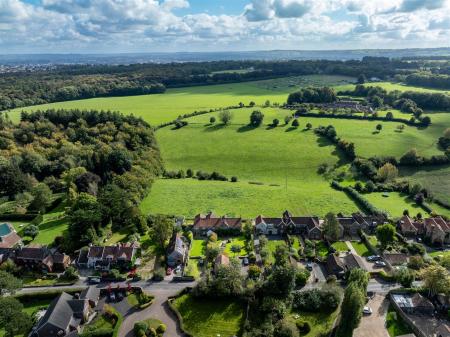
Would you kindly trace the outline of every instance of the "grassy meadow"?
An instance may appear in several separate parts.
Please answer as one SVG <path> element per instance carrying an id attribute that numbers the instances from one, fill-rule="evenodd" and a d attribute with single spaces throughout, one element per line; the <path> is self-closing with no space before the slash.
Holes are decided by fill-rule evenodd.
<path id="1" fill-rule="evenodd" d="M 296 213 L 324 215 L 328 210 L 348 213 L 357 210 L 357 206 L 343 193 L 333 190 L 325 179 L 316 172 L 319 165 L 325 162 L 331 166 L 343 164 L 335 154 L 335 146 L 317 137 L 312 130 L 306 131 L 289 127 L 279 127 L 268 131 L 265 126 L 253 130 L 243 124 L 205 126 L 203 123 L 192 124 L 176 131 L 166 127 L 158 131 L 158 137 L 166 169 L 170 170 L 189 169 L 210 172 L 217 171 L 229 177 L 235 176 L 240 180 L 236 183 L 227 182 L 201 181 L 193 179 L 170 180 L 166 179 L 158 180 L 152 188 L 152 193 L 142 202 L 141 207 L 145 212 L 171 212 L 192 217 L 197 213 L 212 210 L 216 212 L 247 217 L 253 217 L 261 213 L 268 216 L 280 215 L 287 208 Z M 247 120 L 249 114 L 245 113 Z"/>
<path id="2" fill-rule="evenodd" d="M 318 166 L 324 163 L 344 171 L 348 169 L 346 161 L 332 144 L 316 136 L 312 130 L 305 130 L 305 125 L 310 122 L 314 128 L 320 125 L 334 125 L 339 137 L 355 143 L 356 151 L 359 156 L 368 157 L 379 155 L 400 157 L 414 146 L 422 156 L 443 154 L 437 146 L 437 140 L 450 124 L 450 112 L 431 112 L 432 125 L 427 128 L 405 127 L 403 131 L 396 129 L 401 123 L 301 117 L 299 129 L 284 125 L 284 117 L 292 112 L 276 108 L 264 108 L 257 107 L 233 110 L 234 117 L 230 125 L 210 124 L 209 120 L 213 116 L 218 117 L 218 111 L 187 119 L 190 125 L 174 131 L 171 126 L 157 130 L 157 136 L 166 170 L 192 169 L 209 172 L 216 171 L 229 177 L 235 176 L 239 179 L 237 183 L 188 179 L 173 180 L 161 179 L 156 181 L 149 196 L 141 203 L 141 209 L 146 213 L 182 214 L 189 218 L 200 212 L 213 210 L 217 213 L 240 216 L 247 218 L 262 214 L 268 216 L 278 216 L 285 208 L 297 214 L 323 215 L 329 211 L 340 212 L 348 214 L 357 210 L 357 206 L 343 193 L 330 188 L 329 181 L 317 173 Z M 10 117 L 17 122 L 20 117 L 20 111 L 53 108 L 69 108 L 115 110 L 141 117 L 152 125 L 170 121 L 185 113 L 223 107 L 253 101 L 258 105 L 263 105 L 267 99 L 272 103 L 284 103 L 289 93 L 306 86 L 333 86 L 338 90 L 347 90 L 354 87 L 354 78 L 342 76 L 310 75 L 251 82 L 169 89 L 164 94 L 121 97 L 99 98 L 48 104 L 10 111 Z M 421 170 L 402 170 L 400 175 L 412 181 L 417 181 L 430 188 L 437 197 L 450 202 L 450 168 L 419 169 Z M 376 193 L 366 197 L 377 206 L 393 215 L 400 214 L 406 208 L 413 210 L 413 204 L 401 196 L 392 194 L 388 201 Z M 67 227 L 65 220 L 56 215 L 40 225 L 41 232 L 35 241 L 46 244 Z M 430 92 L 443 92 L 439 90 L 412 87 L 397 83 L 380 82 L 367 85 L 377 85 L 389 90 L 416 90 Z M 251 112 L 256 109 L 262 110 L 265 116 L 264 125 L 256 129 L 247 126 Z M 274 129 L 270 125 L 275 118 L 280 119 L 280 125 Z M 375 126 L 380 123 L 384 126 L 380 132 L 375 132 Z M 395 110 L 394 116 L 411 117 Z"/>
<path id="3" fill-rule="evenodd" d="M 340 84 L 353 81 L 351 77 L 311 75 L 251 82 L 178 88 L 174 89 L 169 89 L 163 94 L 117 97 L 96 98 L 46 104 L 11 110 L 9 114 L 11 119 L 15 121 L 20 120 L 20 111 L 31 111 L 39 109 L 60 108 L 69 109 L 74 108 L 118 111 L 141 117 L 152 125 L 156 125 L 176 119 L 180 115 L 197 111 L 234 105 L 242 102 L 246 104 L 253 100 L 257 105 L 262 105 L 267 100 L 273 103 L 286 103 L 288 93 L 296 91 L 299 87 L 315 85 L 320 86 Z M 289 84 L 295 81 L 296 84 Z"/>

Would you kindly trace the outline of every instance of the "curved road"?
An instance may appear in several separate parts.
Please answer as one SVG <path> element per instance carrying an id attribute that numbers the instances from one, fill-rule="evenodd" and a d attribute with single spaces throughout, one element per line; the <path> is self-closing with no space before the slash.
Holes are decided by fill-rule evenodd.
<path id="1" fill-rule="evenodd" d="M 133 329 L 135 322 L 144 320 L 150 318 L 154 318 L 163 322 L 167 327 L 166 333 L 163 335 L 169 337 L 178 337 L 184 336 L 180 328 L 179 322 L 175 314 L 171 311 L 167 302 L 167 298 L 176 294 L 177 293 L 170 290 L 164 290 L 166 291 L 152 292 L 155 296 L 153 304 L 149 307 L 140 311 L 135 311 L 130 314 L 125 316 L 119 331 L 118 337 L 134 337 Z"/>

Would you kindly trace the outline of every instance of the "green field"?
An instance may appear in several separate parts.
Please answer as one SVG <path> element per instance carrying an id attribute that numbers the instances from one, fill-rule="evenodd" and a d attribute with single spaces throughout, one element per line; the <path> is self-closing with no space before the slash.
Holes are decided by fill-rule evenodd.
<path id="1" fill-rule="evenodd" d="M 183 319 L 183 323 L 185 330 L 195 337 L 228 336 L 240 336 L 244 321 L 244 305 L 238 302 L 228 299 L 200 299 L 194 298 L 188 295 L 184 295 L 174 300 L 173 305 L 177 308 Z"/>
<path id="2" fill-rule="evenodd" d="M 376 193 L 364 194 L 364 198 L 381 210 L 387 211 L 392 217 L 397 218 L 402 216 L 404 210 L 406 209 L 410 211 L 410 214 L 416 214 L 420 212 L 424 213 L 424 209 L 423 209 L 418 205 L 410 198 L 406 195 L 396 192 L 391 192 L 387 193 Z"/>
<path id="3" fill-rule="evenodd" d="M 373 82 L 369 83 L 366 83 L 365 86 L 376 86 L 381 87 L 389 92 L 390 91 L 398 90 L 399 91 L 415 91 L 433 93 L 435 92 L 444 93 L 450 94 L 450 90 L 445 90 L 428 88 L 412 86 L 401 83 L 381 82 Z M 337 90 L 352 90 L 354 87 L 354 85 L 340 85 L 340 86 L 335 89 Z"/>
<path id="4" fill-rule="evenodd" d="M 156 125 L 176 119 L 180 115 L 191 112 L 235 105 L 241 102 L 247 104 L 252 101 L 261 106 L 267 100 L 273 103 L 286 103 L 287 94 L 296 90 L 299 86 L 312 85 L 335 85 L 344 83 L 353 79 L 341 76 L 306 76 L 296 77 L 297 86 L 291 87 L 287 84 L 294 80 L 279 79 L 251 82 L 169 89 L 163 94 L 135 96 L 99 98 L 53 103 L 12 110 L 9 116 L 15 121 L 19 121 L 21 110 L 30 111 L 41 109 L 56 108 L 72 109 L 70 108 L 119 111 L 141 117 L 151 124 Z"/>
<path id="5" fill-rule="evenodd" d="M 178 130 L 165 128 L 158 131 L 158 138 L 167 170 L 189 169 L 210 172 L 217 171 L 229 177 L 238 176 L 239 183 L 223 182 L 199 181 L 191 179 L 175 180 L 159 180 L 154 184 L 151 195 L 140 204 L 144 212 L 154 212 L 184 214 L 191 217 L 198 213 L 213 210 L 217 212 L 252 217 L 261 213 L 268 216 L 280 215 L 283 210 L 288 209 L 295 213 L 323 215 L 328 210 L 349 213 L 357 209 L 356 205 L 342 193 L 331 189 L 328 181 L 316 173 L 318 166 L 323 163 L 327 163 L 331 166 L 337 164 L 339 158 L 334 155 L 335 147 L 331 144 L 318 138 L 313 132 L 280 127 L 269 131 L 264 127 L 250 129 L 244 125 L 214 126 L 205 126 L 201 124 L 192 124 Z"/>

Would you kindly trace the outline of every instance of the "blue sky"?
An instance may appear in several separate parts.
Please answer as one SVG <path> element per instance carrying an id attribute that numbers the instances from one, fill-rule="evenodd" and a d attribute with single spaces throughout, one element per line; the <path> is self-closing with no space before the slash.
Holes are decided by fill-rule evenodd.
<path id="1" fill-rule="evenodd" d="M 90 53 L 170 51 L 212 51 L 298 49 L 341 49 L 439 47 L 450 45 L 450 0 L 0 0 L 0 53 Z"/>

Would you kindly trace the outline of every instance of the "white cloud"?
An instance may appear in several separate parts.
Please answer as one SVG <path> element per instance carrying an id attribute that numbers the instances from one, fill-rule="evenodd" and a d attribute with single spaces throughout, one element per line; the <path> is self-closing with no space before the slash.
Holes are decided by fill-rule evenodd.
<path id="1" fill-rule="evenodd" d="M 307 49 L 382 47 L 392 47 L 392 42 L 400 43 L 394 47 L 409 46 L 448 45 L 450 29 L 450 0 L 379 0 L 375 1 L 361 0 L 250 0 L 241 15 L 217 15 L 205 12 L 197 14 L 177 15 L 177 9 L 190 7 L 188 0 L 41 0 L 40 4 L 31 5 L 19 0 L 0 0 L 0 50 L 68 52 L 181 50 L 309 48 Z"/>

